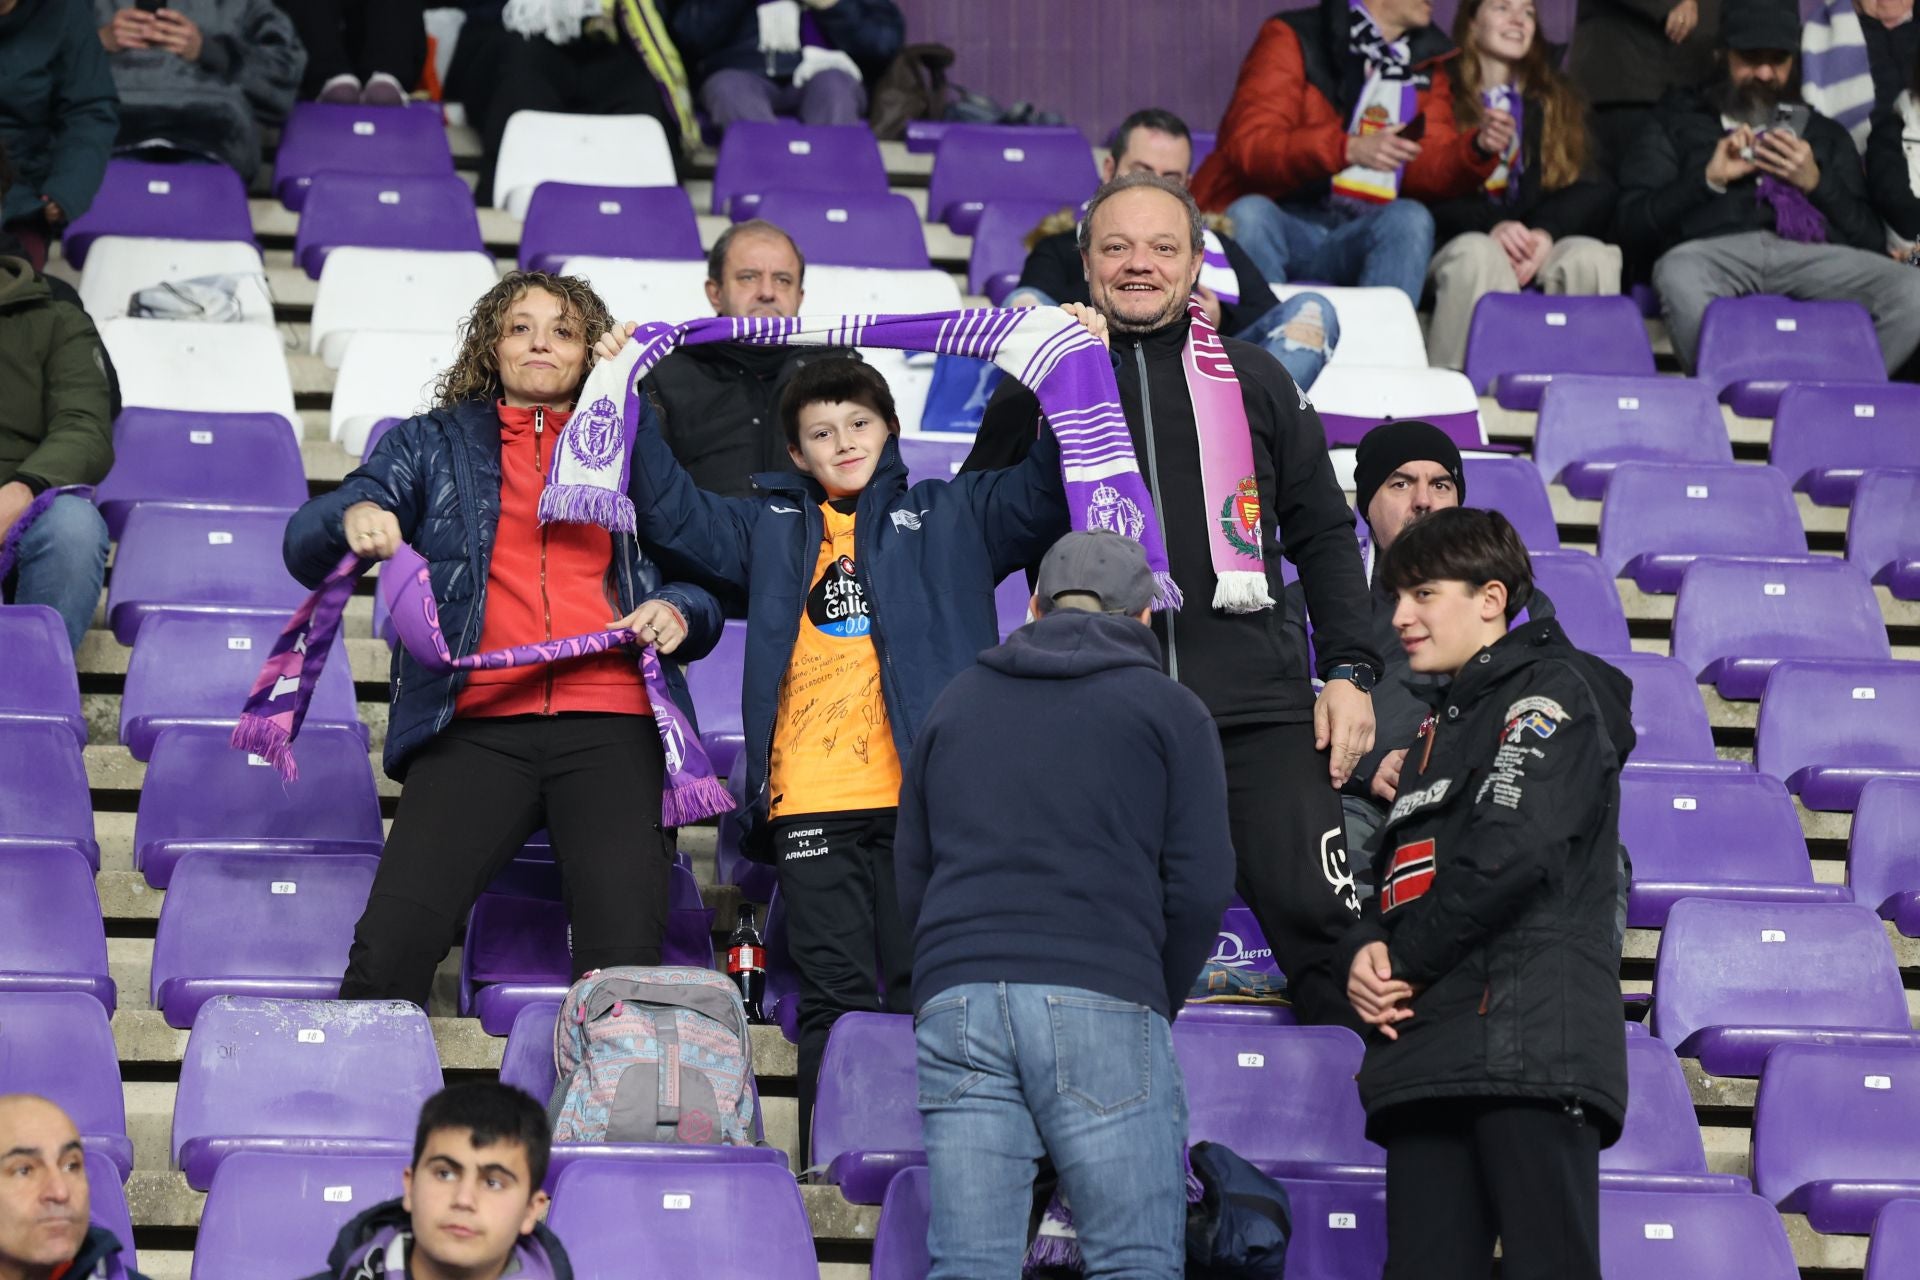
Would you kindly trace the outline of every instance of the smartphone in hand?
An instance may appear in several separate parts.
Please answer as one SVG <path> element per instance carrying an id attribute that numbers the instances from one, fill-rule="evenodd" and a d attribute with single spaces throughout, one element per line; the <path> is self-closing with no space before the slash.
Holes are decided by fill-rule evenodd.
<path id="1" fill-rule="evenodd" d="M 1427 122 L 1424 112 L 1417 114 L 1399 130 L 1397 136 L 1406 141 L 1418 142 L 1423 138 Z"/>

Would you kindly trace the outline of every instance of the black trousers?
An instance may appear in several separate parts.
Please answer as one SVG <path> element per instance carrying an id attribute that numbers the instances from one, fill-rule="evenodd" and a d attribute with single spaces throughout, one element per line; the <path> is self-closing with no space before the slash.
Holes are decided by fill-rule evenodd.
<path id="1" fill-rule="evenodd" d="M 423 0 L 275 0 L 289 17 L 309 55 L 300 92 L 303 99 L 314 99 L 328 80 L 343 74 L 352 74 L 363 82 L 378 72 L 391 75 L 408 91 L 416 86 L 424 69 L 427 47 Z"/>
<path id="2" fill-rule="evenodd" d="M 402 998 L 426 1006 L 435 970 L 459 939 L 472 904 L 537 829 L 546 825 L 561 874 L 570 927 L 573 976 L 598 967 L 659 964 L 667 917 L 671 857 L 659 822 L 664 759 L 655 721 L 642 715 L 573 714 L 455 720 L 420 752 L 410 766 L 402 799 L 350 952 L 341 998 Z"/>
<path id="3" fill-rule="evenodd" d="M 810 1160 L 809 1135 L 822 1055 L 833 1024 L 846 1011 L 910 1013 L 911 940 L 899 908 L 893 868 L 893 847 L 897 809 L 787 817 L 773 823 L 772 836 L 789 949 L 800 982 L 798 1081 L 801 1150 Z"/>
<path id="4" fill-rule="evenodd" d="M 1502 1280 L 1600 1280 L 1599 1215 L 1599 1135 L 1577 1103 L 1489 1099 L 1406 1104 L 1390 1113 L 1386 1142 L 1388 1256 L 1383 1280 L 1488 1280 L 1496 1239 L 1500 1240 Z"/>
<path id="5" fill-rule="evenodd" d="M 1345 973 L 1331 973 L 1332 950 L 1358 917 L 1358 902 L 1348 865 L 1341 797 L 1330 785 L 1327 753 L 1314 750 L 1312 723 L 1241 725 L 1220 730 L 1227 774 L 1230 830 L 1237 856 L 1237 890 L 1254 914 L 1287 980 L 1297 1017 L 1304 1023 L 1361 1026 L 1345 994 Z"/>

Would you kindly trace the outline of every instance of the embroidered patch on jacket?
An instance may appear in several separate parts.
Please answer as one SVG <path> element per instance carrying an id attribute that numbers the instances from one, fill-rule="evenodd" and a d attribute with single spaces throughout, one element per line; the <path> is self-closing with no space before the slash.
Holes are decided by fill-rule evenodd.
<path id="1" fill-rule="evenodd" d="M 1449 792 L 1452 779 L 1443 778 L 1423 788 L 1403 793 L 1396 801 L 1389 815 L 1388 822 L 1396 822 L 1415 810 L 1441 803 Z"/>
<path id="2" fill-rule="evenodd" d="M 1506 742 L 1518 743 L 1522 734 L 1530 732 L 1542 740 L 1550 738 L 1561 723 L 1568 719 L 1568 714 L 1558 701 L 1540 696 L 1530 696 L 1517 701 L 1509 707 L 1503 718 L 1505 725 L 1503 736 Z"/>
<path id="3" fill-rule="evenodd" d="M 1381 893 L 1381 911 L 1387 913 L 1420 897 L 1430 888 L 1435 874 L 1435 839 L 1428 838 L 1399 846 L 1394 852 Z"/>

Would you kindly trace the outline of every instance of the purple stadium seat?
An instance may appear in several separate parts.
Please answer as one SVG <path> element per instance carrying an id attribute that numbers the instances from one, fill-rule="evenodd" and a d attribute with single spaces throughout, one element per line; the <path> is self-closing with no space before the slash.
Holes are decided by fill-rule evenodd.
<path id="1" fill-rule="evenodd" d="M 550 1097 L 557 1082 L 557 1070 L 554 1058 L 555 1028 L 561 1006 L 561 1001 L 530 1001 L 517 1012 L 509 1030 L 499 1070 L 499 1082 L 519 1088 L 543 1102 Z"/>
<path id="2" fill-rule="evenodd" d="M 1920 385 L 1877 381 L 1860 384 L 1800 384 L 1788 387 L 1780 397 L 1770 440 L 1770 462 L 1790 479 L 1795 490 L 1806 492 L 1819 506 L 1849 506 L 1864 471 L 1920 468 Z"/>
<path id="3" fill-rule="evenodd" d="M 454 174 L 361 174 L 330 171 L 316 174 L 296 231 L 295 260 L 316 281 L 331 249 L 346 245 L 384 248 L 447 251 L 484 251 L 472 189 Z"/>
<path id="4" fill-rule="evenodd" d="M 942 222 L 959 235 L 972 235 L 987 203 L 1014 198 L 1076 206 L 1091 196 L 1099 183 L 1089 144 L 1076 128 L 1030 126 L 950 125 L 940 141 L 932 169 L 927 209 L 929 220 Z"/>
<path id="5" fill-rule="evenodd" d="M 7 786 L 0 786 L 0 846 L 62 844 L 80 852 L 97 872 L 100 856 L 94 830 L 91 794 L 82 748 L 67 725 L 56 722 L 11 721 L 0 719 L 0 759 L 8 762 Z"/>
<path id="6" fill-rule="evenodd" d="M 1857 904 L 1748 903 L 1691 898 L 1674 903 L 1661 934 L 1654 987 L 1653 1033 L 1683 1056 L 1698 1058 L 1705 1070 L 1716 1075 L 1756 1076 L 1770 1049 L 1792 1042 L 1920 1045 L 1912 1030 L 1898 968 L 1879 919 L 1871 909 Z"/>
<path id="7" fill-rule="evenodd" d="M 1871 778 L 1860 790 L 1849 832 L 1847 878 L 1855 901 L 1874 909 L 1908 937 L 1920 936 L 1920 779 L 1900 777 Z"/>
<path id="8" fill-rule="evenodd" d="M 217 414 L 130 407 L 114 423 L 114 465 L 93 496 L 113 537 L 119 538 L 132 506 L 144 502 L 297 508 L 310 496 L 298 441 L 279 414 Z"/>
<path id="9" fill-rule="evenodd" d="M 1723 699 L 1752 700 L 1759 697 L 1774 664 L 1790 658 L 1891 660 L 1891 649 L 1878 602 L 1865 574 L 1851 564 L 1832 558 L 1790 561 L 1700 559 L 1688 566 L 1682 576 L 1673 614 L 1671 652 L 1703 683 L 1714 683 Z"/>
<path id="10" fill-rule="evenodd" d="M 176 866 L 161 909 L 151 965 L 150 1000 L 173 1028 L 189 1029 L 201 1004 L 222 994 L 325 1000 L 337 997 L 356 923 L 365 908 L 379 860 L 372 856 L 313 857 L 308 855 L 201 851 L 185 855 Z"/>
<path id="11" fill-rule="evenodd" d="M 713 176 L 710 212 L 738 221 L 766 214 L 759 209 L 764 195 L 776 191 L 808 191 L 826 194 L 885 193 L 889 182 L 876 139 L 864 124 L 837 126 L 810 125 L 784 120 L 768 122 L 743 121 L 728 127 L 720 145 Z"/>
<path id="12" fill-rule="evenodd" d="M 1861 476 L 1852 500 L 1846 528 L 1847 558 L 1877 582 L 1886 582 L 1900 596 L 1899 581 L 1904 576 L 1909 583 L 1920 582 L 1920 471 L 1869 471 Z M 1919 593 L 1907 592 L 1902 598 L 1910 598 Z"/>
<path id="13" fill-rule="evenodd" d="M 898 441 L 902 462 L 908 468 L 910 484 L 930 479 L 953 480 L 971 450 L 974 442 L 970 439 L 953 439 L 903 434 Z"/>
<path id="14" fill-rule="evenodd" d="M 726 623 L 720 641 L 706 657 L 687 666 L 687 680 L 693 711 L 700 727 L 700 739 L 717 776 L 731 777 L 744 746 L 741 696 L 746 637 L 745 622 L 737 620 Z"/>
<path id="15" fill-rule="evenodd" d="M 111 1231 L 122 1246 L 118 1259 L 130 1270 L 137 1269 L 138 1263 L 133 1241 L 131 1217 L 125 1190 L 119 1171 L 108 1157 L 95 1150 L 87 1150 L 84 1156 L 86 1175 L 89 1188 L 91 1224 Z"/>
<path id="16" fill-rule="evenodd" d="M 1504 409 L 1538 410 L 1544 388 L 1561 374 L 1652 376 L 1656 371 L 1645 325 L 1636 305 L 1624 296 L 1590 297 L 1511 293 L 1487 293 L 1475 305 L 1467 341 L 1464 372 L 1480 394 L 1491 394 Z"/>
<path id="17" fill-rule="evenodd" d="M 1766 1200 L 1751 1194 L 1699 1195 L 1653 1191 L 1602 1190 L 1600 1209 L 1602 1275 L 1611 1280 L 1797 1280 L 1799 1273 L 1791 1243 L 1779 1215 Z"/>
<path id="18" fill-rule="evenodd" d="M 1804 1213 L 1815 1231 L 1863 1235 L 1872 1228 L 1875 1215 L 1890 1201 L 1920 1196 L 1920 1146 L 1913 1140 L 1920 1131 L 1920 1047 L 1805 1043 L 1782 1045 L 1767 1057 L 1755 1104 L 1752 1161 L 1756 1190 L 1785 1212 Z"/>
<path id="19" fill-rule="evenodd" d="M 845 1199 L 856 1204 L 881 1204 L 889 1181 L 902 1169 L 925 1162 L 921 1119 L 917 1106 L 916 1047 L 913 1017 L 905 1015 L 856 1012 L 843 1015 L 834 1023 L 822 1060 L 811 1134 L 810 1168 L 824 1171 L 824 1181 L 838 1185 Z"/>
<path id="20" fill-rule="evenodd" d="M 81 711 L 75 662 L 63 621 L 55 610 L 45 605 L 0 605 L 0 653 L 6 654 L 6 678 L 0 681 L 0 720 L 52 724 L 64 727 L 82 748 L 87 744 L 88 728 Z"/>
<path id="21" fill-rule="evenodd" d="M 1914 744 L 1912 730 L 1920 720 L 1920 664 L 1805 661 L 1789 661 L 1775 665 L 1762 698 L 1756 733 L 1756 768 L 1782 780 L 1809 810 L 1851 811 L 1866 780 L 1881 776 L 1920 777 L 1920 745 Z"/>
<path id="22" fill-rule="evenodd" d="M 888 192 L 833 192 L 776 190 L 766 193 L 758 205 L 762 216 L 789 232 L 810 264 L 919 271 L 929 266 L 924 233 L 917 210 L 907 197 Z"/>
<path id="23" fill-rule="evenodd" d="M 1871 318 L 1865 307 L 1853 301 L 1797 301 L 1770 295 L 1716 298 L 1708 304 L 1702 323 L 1696 362 L 1698 378 L 1743 417 L 1772 418 L 1787 385 L 1805 381 L 1885 382 L 1887 375 Z"/>
<path id="24" fill-rule="evenodd" d="M 756 1280 L 817 1280 L 819 1272 L 809 1218 L 797 1184 L 789 1171 L 764 1163 L 744 1164 L 646 1160 L 574 1162 L 556 1184 L 549 1225 L 565 1242 L 576 1280 L 628 1280 L 635 1275 L 636 1242 L 643 1242 L 648 1274 L 678 1277 L 754 1276 Z"/>
<path id="25" fill-rule="evenodd" d="M 905 138 L 906 148 L 910 154 L 936 154 L 941 139 L 956 125 L 942 120 L 916 120 L 907 122 Z"/>
<path id="26" fill-rule="evenodd" d="M 412 175 L 453 174 L 454 164 L 438 106 L 412 107 L 404 110 L 313 102 L 297 103 L 284 126 L 275 157 L 272 189 L 285 207 L 298 213 L 305 205 L 316 173 L 336 172 L 370 175 Z"/>
<path id="27" fill-rule="evenodd" d="M 1632 652 L 1624 611 L 1612 578 L 1593 555 L 1576 551 L 1532 552 L 1531 559 L 1536 586 L 1553 602 L 1557 619 L 1575 647 L 1604 656 Z"/>
<path id="28" fill-rule="evenodd" d="M 1585 500 L 1601 499 L 1613 468 L 1625 461 L 1732 463 L 1733 456 L 1722 413 L 1712 391 L 1696 380 L 1667 377 L 1620 378 L 1562 375 L 1554 379 L 1542 394 L 1533 446 L 1534 461 L 1544 479 L 1563 483 L 1573 497 Z"/>
<path id="29" fill-rule="evenodd" d="M 380 1203 L 400 1197 L 407 1156 L 343 1155 L 241 1150 L 224 1159 L 215 1175 L 201 1214 L 193 1252 L 193 1280 L 230 1280 L 242 1276 L 294 1276 L 328 1255 L 341 1228 L 355 1216 Z"/>
<path id="30" fill-rule="evenodd" d="M 106 1011 L 91 993 L 75 991 L 48 992 L 0 991 L 0 1093 L 33 1093 L 53 1100 L 69 1114 L 88 1149 L 108 1157 L 123 1183 L 133 1168 L 133 1145 L 127 1134 L 123 1094 L 116 1048 Z"/>
<path id="31" fill-rule="evenodd" d="M 369 430 L 361 455 L 362 462 L 370 458 L 379 441 L 394 427 L 399 425 L 403 420 L 396 417 L 384 417 L 377 420 Z"/>
<path id="32" fill-rule="evenodd" d="M 1875 1217 L 1863 1280 L 1897 1280 L 1906 1274 L 1916 1256 L 1920 1256 L 1920 1199 L 1903 1199 L 1890 1200 Z"/>
<path id="33" fill-rule="evenodd" d="M 931 1264 L 927 1237 L 930 1219 L 930 1177 L 926 1166 L 917 1166 L 900 1172 L 888 1186 L 874 1234 L 870 1280 L 926 1280 Z"/>
<path id="34" fill-rule="evenodd" d="M 522 269 L 558 272 L 565 260 L 579 256 L 623 258 L 642 252 L 650 259 L 699 259 L 703 257 L 696 215 L 689 197 L 680 187 L 605 187 L 546 182 L 533 189 L 520 241 L 519 262 Z"/>
<path id="35" fill-rule="evenodd" d="M 144 505 L 129 513 L 117 549 L 109 586 L 107 610 L 109 622 L 119 643 L 131 645 L 143 619 L 157 612 L 212 614 L 246 613 L 273 614 L 283 620 L 305 599 L 306 591 L 286 570 L 280 545 L 290 513 L 285 510 L 229 509 Z M 236 699 L 244 702 L 246 685 L 235 690 Z"/>
<path id="36" fill-rule="evenodd" d="M 1197 172 L 1203 162 L 1214 151 L 1217 141 L 1217 133 L 1210 131 L 1194 131 L 1191 135 L 1192 157 L 1191 165 L 1192 171 Z"/>
<path id="37" fill-rule="evenodd" d="M 763 1009 L 781 1029 L 783 1036 L 791 1043 L 798 1044 L 799 981 L 788 944 L 784 909 L 777 886 L 770 891 L 764 930 L 767 955 L 767 977 Z"/>
<path id="38" fill-rule="evenodd" d="M 1288 1280 L 1379 1280 L 1386 1261 L 1385 1186 L 1383 1181 L 1341 1182 L 1284 1177 L 1279 1179 L 1289 1194 L 1293 1232 L 1288 1245 L 1285 1274 Z"/>
<path id="39" fill-rule="evenodd" d="M 420 1105 L 444 1084 L 427 1014 L 409 1002 L 287 1000 L 221 995 L 201 1006 L 185 1049 L 173 1115 L 172 1160 L 195 1190 L 207 1190 L 220 1163 L 231 1153 L 250 1150 L 389 1156 L 405 1163 Z"/>
<path id="40" fill-rule="evenodd" d="M 1027 624 L 1027 611 L 1033 608 L 1033 589 L 1027 585 L 1027 575 L 1023 573 L 1011 573 L 1000 580 L 1000 585 L 993 589 L 993 611 L 1000 624 L 1000 638 L 1004 640 Z"/>
<path id="41" fill-rule="evenodd" d="M 1555 551 L 1561 546 L 1550 499 L 1546 487 L 1534 465 L 1520 457 L 1471 457 L 1463 460 L 1465 486 L 1470 506 L 1498 511 L 1510 521 L 1530 551 Z"/>
<path id="42" fill-rule="evenodd" d="M 129 662 L 121 710 L 120 740 L 138 760 L 149 760 L 157 733 L 166 728 L 182 725 L 221 725 L 230 728 L 238 722 L 246 693 L 283 626 L 283 619 L 262 615 L 201 615 L 156 613 L 141 628 Z M 343 646 L 336 642 L 336 651 L 317 682 L 305 726 L 327 724 L 353 727 L 365 743 L 369 733 L 358 719 L 352 677 Z"/>
<path id="43" fill-rule="evenodd" d="M 1364 1050 L 1359 1037 L 1342 1027 L 1257 1026 L 1176 1020 L 1172 1038 L 1189 1097 L 1189 1141 L 1221 1141 L 1272 1176 L 1327 1181 L 1374 1181 L 1383 1177 L 1384 1152 L 1365 1138 L 1365 1118 L 1354 1081 Z"/>
<path id="44" fill-rule="evenodd" d="M 1777 779 L 1759 773 L 1637 768 L 1622 773 L 1618 831 L 1634 862 L 1627 921 L 1634 928 L 1661 928 L 1674 904 L 1683 897 L 1704 897 L 1753 902 L 1850 902 L 1844 886 L 1815 883 L 1804 836 L 1789 793 Z"/>
<path id="45" fill-rule="evenodd" d="M 1601 1151 L 1601 1183 L 1604 1188 L 1652 1191 L 1750 1191 L 1748 1180 L 1740 1176 L 1709 1173 L 1703 1143 L 1685 1074 L 1675 1053 L 1667 1044 L 1648 1035 L 1630 1035 L 1626 1041 L 1629 1085 L 1629 1105 L 1625 1123 L 1616 1145 Z"/>
<path id="46" fill-rule="evenodd" d="M 116 988 L 108 967 L 104 927 L 92 869 L 79 851 L 60 845 L 0 844 L 0 991 L 76 991 L 94 996 L 111 1017 L 116 1005 Z"/>
<path id="47" fill-rule="evenodd" d="M 1625 462 L 1612 471 L 1600 520 L 1598 555 L 1610 576 L 1630 578 L 1646 593 L 1674 593 L 1687 566 L 1700 556 L 1788 558 L 1807 555 L 1806 539 L 1793 494 L 1784 475 L 1770 467 L 1730 463 Z"/>
<path id="48" fill-rule="evenodd" d="M 1250 908 L 1236 897 L 1223 915 L 1215 950 L 1211 958 L 1216 963 L 1235 968 L 1244 968 L 1276 975 L 1281 974 L 1271 948 Z"/>
<path id="49" fill-rule="evenodd" d="M 1637 737 L 1628 766 L 1653 765 L 1742 771 L 1747 767 L 1736 761 L 1722 761 L 1716 757 L 1710 724 L 1697 684 L 1683 665 L 1668 656 L 1638 653 L 1609 655 L 1608 661 L 1633 681 L 1631 720 Z"/>
<path id="50" fill-rule="evenodd" d="M 1059 202 L 1023 200 L 999 200 L 986 205 L 973 232 L 968 275 L 968 293 L 985 296 L 998 307 L 1018 283 L 1028 252 L 1025 239 L 1043 220 L 1065 207 Z"/>
<path id="51" fill-rule="evenodd" d="M 62 238 L 62 255 L 77 268 L 83 266 L 93 240 L 108 235 L 169 239 L 255 242 L 245 185 L 234 170 L 219 164 L 160 164 L 118 159 L 109 161 L 103 181 L 87 213 L 76 219 Z"/>
<path id="52" fill-rule="evenodd" d="M 319 724 L 304 729 L 295 748 L 301 776 L 285 783 L 273 768 L 229 746 L 230 730 L 215 726 L 186 726 L 164 730 L 157 738 L 141 791 L 134 838 L 134 865 L 154 888 L 166 888 L 179 859 L 191 850 L 320 854 L 380 854 L 383 843 L 380 808 L 365 741 L 356 730 Z"/>

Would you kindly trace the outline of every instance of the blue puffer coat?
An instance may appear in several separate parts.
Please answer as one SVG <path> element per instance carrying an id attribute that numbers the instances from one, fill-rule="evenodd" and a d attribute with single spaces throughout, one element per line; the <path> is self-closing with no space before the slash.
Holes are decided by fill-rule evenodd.
<path id="1" fill-rule="evenodd" d="M 346 509 L 364 500 L 395 514 L 403 538 L 427 560 L 442 627 L 454 657 L 471 655 L 479 642 L 490 562 L 500 513 L 501 461 L 500 423 L 492 402 L 472 401 L 422 414 L 390 429 L 367 460 L 330 493 L 305 503 L 288 524 L 283 551 L 288 570 L 305 585 L 315 587 L 348 551 L 341 520 Z M 678 664 L 704 657 L 721 637 L 721 607 L 705 589 L 685 583 L 666 584 L 633 535 L 614 534 L 616 553 L 610 572 L 621 611 L 630 613 L 640 602 L 659 598 L 679 610 L 689 633 L 665 668 L 677 705 L 690 706 Z M 400 781 L 410 757 L 450 723 L 465 673 L 431 674 L 402 649 L 395 649 L 392 673 L 392 705 L 384 759 L 387 774 Z"/>

